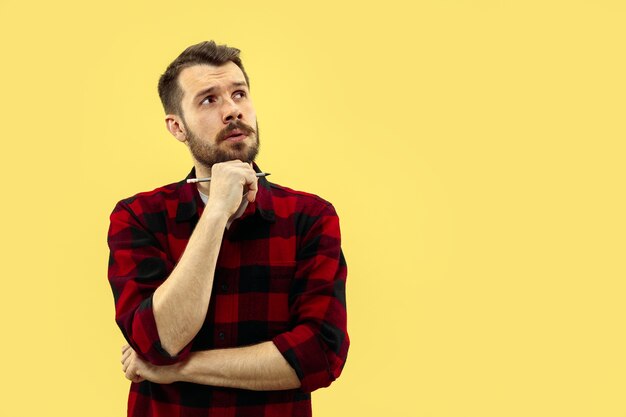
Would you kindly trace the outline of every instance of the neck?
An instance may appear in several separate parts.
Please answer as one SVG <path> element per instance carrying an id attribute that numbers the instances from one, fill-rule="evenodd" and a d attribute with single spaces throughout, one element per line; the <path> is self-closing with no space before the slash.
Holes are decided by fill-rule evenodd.
<path id="1" fill-rule="evenodd" d="M 211 176 L 211 168 L 197 162 L 195 162 L 194 165 L 195 166 L 196 178 L 203 178 Z M 210 181 L 208 182 L 201 182 L 196 184 L 199 191 L 208 196 L 210 192 Z"/>

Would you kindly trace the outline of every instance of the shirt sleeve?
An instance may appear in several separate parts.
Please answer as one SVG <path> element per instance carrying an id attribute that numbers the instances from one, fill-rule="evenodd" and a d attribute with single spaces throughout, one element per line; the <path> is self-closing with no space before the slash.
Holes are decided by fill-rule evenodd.
<path id="1" fill-rule="evenodd" d="M 347 270 L 345 259 L 341 250 L 339 220 L 333 208 L 329 203 L 318 216 L 312 217 L 305 216 L 305 223 L 311 223 L 303 235 L 297 257 L 296 273 L 290 296 L 290 313 L 296 325 L 289 331 L 278 335 L 272 340 L 278 349 L 295 371 L 301 383 L 301 390 L 308 392 L 330 385 L 340 374 L 346 361 L 349 345 L 349 339 L 347 331 L 347 319 L 345 289 Z"/>
<path id="2" fill-rule="evenodd" d="M 139 219 L 143 216 L 135 212 L 123 201 L 117 204 L 110 217 L 110 225 L 108 233 L 108 243 L 110 250 L 108 277 L 114 296 L 116 321 L 128 343 L 141 356 L 155 365 L 168 365 L 184 359 L 189 353 L 192 344 L 187 345 L 177 356 L 172 356 L 162 347 L 156 325 L 152 303 L 154 291 L 164 282 L 173 269 L 174 265 L 154 235 Z"/>

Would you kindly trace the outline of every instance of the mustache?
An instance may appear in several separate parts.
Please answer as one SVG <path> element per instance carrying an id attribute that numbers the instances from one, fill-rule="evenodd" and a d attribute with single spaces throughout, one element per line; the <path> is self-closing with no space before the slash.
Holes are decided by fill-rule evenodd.
<path id="1" fill-rule="evenodd" d="M 245 123 L 238 120 L 230 122 L 228 126 L 221 130 L 216 137 L 216 144 L 224 140 L 236 129 L 247 135 L 256 134 L 256 130 L 250 126 Z"/>

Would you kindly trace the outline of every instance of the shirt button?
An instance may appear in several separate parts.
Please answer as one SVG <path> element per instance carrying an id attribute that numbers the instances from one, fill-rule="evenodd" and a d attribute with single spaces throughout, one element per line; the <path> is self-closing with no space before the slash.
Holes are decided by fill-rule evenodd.
<path id="1" fill-rule="evenodd" d="M 227 292 L 229 287 L 227 283 L 222 283 L 221 286 L 221 288 L 223 292 Z"/>
<path id="2" fill-rule="evenodd" d="M 225 338 L 225 332 L 220 332 L 219 331 L 218 336 L 220 340 L 224 340 Z"/>

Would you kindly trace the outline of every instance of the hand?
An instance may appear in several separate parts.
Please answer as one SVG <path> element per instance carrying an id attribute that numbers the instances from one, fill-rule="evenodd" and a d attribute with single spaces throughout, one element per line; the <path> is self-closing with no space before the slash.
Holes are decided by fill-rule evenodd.
<path id="1" fill-rule="evenodd" d="M 211 209 L 218 210 L 226 214 L 230 218 L 238 209 L 242 203 L 242 194 L 246 191 L 248 202 L 254 202 L 258 188 L 258 179 L 251 165 L 238 160 L 234 160 L 212 165 L 211 171 L 211 180 L 209 198 L 207 205 L 207 209 Z"/>
<path id="2" fill-rule="evenodd" d="M 159 366 L 154 365 L 140 358 L 132 348 L 128 345 L 122 346 L 122 369 L 125 374 L 125 377 L 133 382 L 138 383 L 147 380 L 160 384 L 169 384 L 177 380 L 177 365 Z"/>

